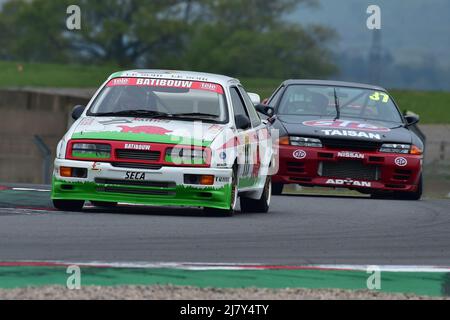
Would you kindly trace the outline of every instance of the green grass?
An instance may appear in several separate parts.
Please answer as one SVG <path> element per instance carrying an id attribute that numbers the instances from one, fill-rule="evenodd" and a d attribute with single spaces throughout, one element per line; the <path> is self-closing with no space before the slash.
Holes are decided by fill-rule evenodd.
<path id="1" fill-rule="evenodd" d="M 121 69 L 114 66 L 93 66 L 73 65 L 51 64 L 22 64 L 14 62 L 6 62 L 0 61 L 0 87 L 28 86 L 43 87 L 78 87 L 82 88 L 91 87 L 98 87 L 110 74 Z M 391 93 L 402 110 L 408 110 L 420 115 L 422 124 L 439 124 L 450 123 L 450 92 L 429 92 L 397 90 L 392 90 Z M 282 81 L 282 79 L 241 78 L 241 80 L 247 90 L 260 94 L 262 98 L 269 97 Z M 18 65 L 23 65 L 23 70 L 19 71 Z"/>
<path id="2" fill-rule="evenodd" d="M 428 92 L 416 91 L 392 90 L 391 93 L 402 111 L 407 110 L 412 111 L 420 116 L 421 120 L 421 123 L 426 123 L 439 124 L 450 123 L 450 92 Z"/>
<path id="3" fill-rule="evenodd" d="M 282 83 L 283 79 L 268 79 L 252 78 L 254 79 L 248 78 L 240 78 L 242 83 L 249 92 L 258 93 L 262 99 L 268 98 L 271 96 L 275 89 L 277 89 L 281 83 Z"/>
<path id="4" fill-rule="evenodd" d="M 73 65 L 51 64 L 24 64 L 12 62 L 8 62 L 0 61 L 0 87 L 32 86 L 39 87 L 81 87 L 86 88 L 93 87 L 97 87 L 103 83 L 109 75 L 118 70 L 118 67 L 108 66 L 89 66 Z M 22 72 L 18 69 L 22 66 Z"/>

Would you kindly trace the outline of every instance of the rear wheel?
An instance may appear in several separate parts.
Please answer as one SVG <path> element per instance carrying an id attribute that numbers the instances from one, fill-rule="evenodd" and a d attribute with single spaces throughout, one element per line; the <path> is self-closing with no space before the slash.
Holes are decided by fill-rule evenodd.
<path id="1" fill-rule="evenodd" d="M 223 209 L 211 208 L 205 207 L 204 210 L 206 214 L 220 216 L 229 217 L 233 216 L 237 204 L 238 196 L 237 172 L 237 171 L 236 167 L 233 171 L 232 179 L 231 184 L 231 197 L 230 208 L 228 209 Z"/>
<path id="2" fill-rule="evenodd" d="M 279 183 L 272 183 L 272 195 L 281 195 L 283 191 L 284 185 L 285 184 Z"/>
<path id="3" fill-rule="evenodd" d="M 117 202 L 113 202 L 97 201 L 90 201 L 92 205 L 96 206 L 97 207 L 108 208 L 112 208 L 117 206 Z"/>
<path id="4" fill-rule="evenodd" d="M 272 185 L 270 177 L 267 178 L 261 198 L 257 200 L 248 198 L 240 197 L 241 212 L 268 213 L 271 200 L 272 190 Z"/>
<path id="5" fill-rule="evenodd" d="M 84 205 L 85 201 L 77 200 L 53 200 L 53 204 L 56 209 L 63 211 L 81 211 Z"/>

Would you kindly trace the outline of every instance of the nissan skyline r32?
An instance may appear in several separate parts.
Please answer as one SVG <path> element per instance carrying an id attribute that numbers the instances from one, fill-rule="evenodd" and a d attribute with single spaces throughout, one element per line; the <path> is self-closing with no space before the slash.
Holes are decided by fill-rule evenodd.
<path id="1" fill-rule="evenodd" d="M 414 128 L 419 119 L 415 116 L 403 116 L 395 103 L 385 89 L 374 86 L 342 82 L 310 80 L 288 80 L 283 83 L 265 104 L 257 105 L 257 110 L 267 115 L 271 128 L 279 129 L 279 171 L 273 178 L 273 194 L 281 194 L 285 184 L 296 184 L 307 186 L 342 187 L 356 190 L 376 197 L 393 196 L 397 198 L 418 200 L 422 194 L 422 170 L 424 143 Z"/>
<path id="2" fill-rule="evenodd" d="M 169 206 L 189 206 L 202 207 L 212 213 L 231 215 L 236 207 L 238 197 L 240 197 L 241 211 L 268 212 L 271 195 L 271 180 L 268 171 L 272 155 L 271 139 L 267 128 L 262 122 L 254 107 L 254 103 L 259 103 L 259 95 L 247 94 L 238 80 L 218 75 L 192 72 L 153 70 L 137 70 L 114 73 L 100 88 L 86 107 L 76 106 L 71 115 L 76 120 L 58 145 L 54 168 L 52 188 L 52 198 L 55 208 L 62 210 L 81 210 L 87 200 L 96 206 L 109 207 L 121 203 Z"/>

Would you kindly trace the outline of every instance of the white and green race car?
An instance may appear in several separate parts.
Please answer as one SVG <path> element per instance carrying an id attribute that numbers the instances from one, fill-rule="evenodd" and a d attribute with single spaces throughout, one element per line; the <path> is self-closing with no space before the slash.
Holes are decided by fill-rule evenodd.
<path id="1" fill-rule="evenodd" d="M 75 121 L 58 145 L 54 168 L 52 188 L 52 200 L 57 209 L 70 211 L 82 209 L 87 200 L 96 206 L 109 207 L 122 203 L 167 206 L 185 206 L 202 207 L 213 213 L 231 215 L 234 211 L 240 196 L 241 211 L 268 212 L 271 194 L 271 184 L 269 172 L 272 156 L 271 135 L 254 108 L 254 104 L 259 103 L 259 96 L 247 93 L 238 80 L 224 76 L 194 72 L 153 70 L 136 70 L 114 73 L 100 88 L 86 107 L 77 105 L 71 114 Z"/>

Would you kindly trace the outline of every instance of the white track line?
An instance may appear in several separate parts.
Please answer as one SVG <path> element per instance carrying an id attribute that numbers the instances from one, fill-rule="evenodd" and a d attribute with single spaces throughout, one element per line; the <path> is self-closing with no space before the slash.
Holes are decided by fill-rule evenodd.
<path id="1" fill-rule="evenodd" d="M 121 268 L 141 268 L 152 269 L 163 268 L 204 271 L 207 270 L 319 270 L 330 271 L 334 270 L 349 271 L 367 271 L 375 267 L 382 272 L 434 272 L 445 273 L 450 272 L 450 267 L 434 266 L 406 266 L 384 265 L 295 265 L 291 266 L 256 264 L 228 263 L 159 263 L 137 262 L 113 262 L 91 261 L 86 262 L 74 261 L 14 261 L 18 263 L 44 263 L 67 266 L 72 265 L 77 265 L 81 267 L 98 267 Z"/>
<path id="2" fill-rule="evenodd" d="M 45 192 L 51 192 L 51 190 L 43 189 L 26 188 L 12 188 L 12 190 L 17 191 L 28 191 Z"/>

